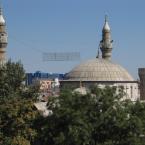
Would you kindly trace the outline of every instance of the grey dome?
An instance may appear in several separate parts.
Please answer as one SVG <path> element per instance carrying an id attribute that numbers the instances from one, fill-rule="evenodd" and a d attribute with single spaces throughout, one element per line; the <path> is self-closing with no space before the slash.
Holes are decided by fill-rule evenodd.
<path id="1" fill-rule="evenodd" d="M 66 73 L 66 77 L 68 80 L 79 81 L 134 81 L 134 80 L 130 74 L 122 67 L 119 65 L 107 60 L 99 58 L 94 59 L 90 60 L 89 60 L 84 63 L 81 64 L 77 66 L 73 69 L 67 74 Z"/>

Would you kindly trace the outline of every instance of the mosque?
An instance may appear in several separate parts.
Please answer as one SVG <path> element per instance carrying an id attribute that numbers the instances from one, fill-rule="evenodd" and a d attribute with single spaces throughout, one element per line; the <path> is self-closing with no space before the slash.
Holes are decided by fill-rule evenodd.
<path id="1" fill-rule="evenodd" d="M 89 88 L 94 85 L 98 85 L 100 87 L 105 87 L 106 85 L 111 86 L 116 86 L 118 89 L 121 85 L 124 89 L 125 95 L 124 97 L 127 99 L 131 99 L 133 101 L 139 99 L 140 94 L 139 96 L 138 82 L 129 74 L 127 70 L 118 64 L 114 63 L 111 59 L 112 53 L 112 45 L 113 41 L 111 38 L 111 31 L 106 15 L 105 20 L 105 22 L 102 31 L 102 39 L 100 42 L 99 48 L 101 51 L 101 55 L 100 57 L 99 50 L 96 58 L 89 60 L 80 64 L 67 73 L 65 77 L 65 80 L 61 81 L 61 86 L 63 87 L 74 86 L 75 88 L 79 88 L 80 86 L 80 81 L 84 88 Z"/>
<path id="2" fill-rule="evenodd" d="M 112 53 L 112 45 L 113 41 L 111 38 L 111 30 L 106 16 L 102 32 L 102 40 L 100 41 L 99 50 L 96 58 L 87 61 L 78 65 L 65 75 L 65 79 L 61 81 L 60 82 L 60 86 L 63 87 L 70 87 L 79 88 L 81 83 L 84 88 L 88 88 L 88 89 L 92 86 L 97 85 L 100 87 L 105 87 L 106 85 L 111 86 L 116 86 L 118 89 L 121 85 L 124 89 L 125 95 L 126 100 L 128 98 L 134 101 L 138 99 L 140 99 L 139 85 L 138 81 L 134 80 L 132 76 L 129 74 L 127 70 L 118 64 L 114 63 L 111 59 Z M 5 57 L 6 50 L 7 44 L 7 39 L 6 24 L 5 20 L 3 16 L 2 10 L 0 7 L 0 65 L 4 64 L 6 60 Z M 145 70 L 144 68 L 139 70 L 139 75 L 141 79 L 141 87 L 142 98 L 145 99 Z M 100 54 L 100 49 L 101 51 L 101 57 Z"/>

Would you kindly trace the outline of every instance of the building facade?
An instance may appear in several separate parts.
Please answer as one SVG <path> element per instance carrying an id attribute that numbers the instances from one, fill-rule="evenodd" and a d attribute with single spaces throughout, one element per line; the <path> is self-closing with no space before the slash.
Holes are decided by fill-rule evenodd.
<path id="1" fill-rule="evenodd" d="M 34 72 L 36 73 L 26 73 L 26 85 L 32 85 L 35 79 L 36 80 L 54 80 L 56 78 L 60 79 L 58 80 L 63 80 L 64 78 L 64 74 L 58 73 L 47 73 L 39 71 Z"/>
<path id="2" fill-rule="evenodd" d="M 140 80 L 140 98 L 141 100 L 145 100 L 145 68 L 139 68 L 138 71 L 139 76 Z"/>

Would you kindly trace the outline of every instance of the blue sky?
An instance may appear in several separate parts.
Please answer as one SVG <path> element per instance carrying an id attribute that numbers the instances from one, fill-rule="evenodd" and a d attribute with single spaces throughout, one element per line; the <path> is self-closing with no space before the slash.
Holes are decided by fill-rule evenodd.
<path id="1" fill-rule="evenodd" d="M 40 70 L 44 72 L 67 72 L 82 61 L 92 58 L 95 58 L 98 46 L 101 39 L 101 33 L 104 22 L 104 15 L 108 13 L 109 19 L 109 23 L 112 30 L 112 38 L 114 41 L 114 46 L 112 59 L 117 63 L 123 66 L 136 78 L 138 77 L 137 75 L 138 67 L 145 67 L 145 15 L 144 17 L 145 9 L 145 0 L 7 0 L 3 0 L 2 3 L 4 13 L 7 24 L 7 28 L 9 37 L 9 43 L 7 49 L 7 57 L 15 61 L 21 60 L 27 72 L 33 72 L 37 70 Z M 81 61 L 63 62 L 43 62 L 42 57 L 43 52 L 49 53 L 50 52 L 80 52 L 81 56 Z"/>

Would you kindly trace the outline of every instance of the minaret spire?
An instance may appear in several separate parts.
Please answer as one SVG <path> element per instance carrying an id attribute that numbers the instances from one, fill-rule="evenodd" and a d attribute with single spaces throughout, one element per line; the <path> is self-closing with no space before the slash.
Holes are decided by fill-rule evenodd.
<path id="1" fill-rule="evenodd" d="M 105 22 L 109 21 L 108 20 L 108 16 L 106 14 L 105 16 Z"/>
<path id="2" fill-rule="evenodd" d="M 108 17 L 109 16 L 105 15 L 105 21 L 102 31 L 102 40 L 100 42 L 100 48 L 102 52 L 102 58 L 105 59 L 110 60 L 111 59 L 112 51 L 112 43 L 113 41 L 111 39 L 111 31 L 108 21 Z"/>
<path id="3" fill-rule="evenodd" d="M 5 28 L 6 26 L 5 18 L 4 20 L 2 9 L 0 5 L 0 65 L 5 63 L 6 57 L 5 59 L 5 55 L 7 44 L 7 33 Z"/>
<path id="4" fill-rule="evenodd" d="M 109 16 L 105 15 L 105 23 L 103 29 L 103 31 L 111 31 L 108 21 L 108 17 Z"/>

